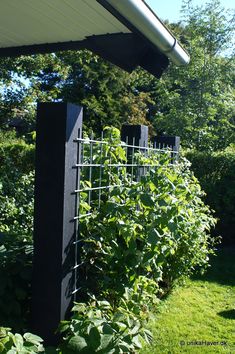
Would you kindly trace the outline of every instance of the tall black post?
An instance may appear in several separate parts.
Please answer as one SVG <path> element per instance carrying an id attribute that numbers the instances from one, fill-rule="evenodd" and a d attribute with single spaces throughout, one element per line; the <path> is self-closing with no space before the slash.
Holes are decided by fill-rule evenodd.
<path id="1" fill-rule="evenodd" d="M 169 148 L 172 150 L 171 157 L 171 161 L 173 164 L 177 162 L 178 161 L 180 146 L 180 137 L 176 136 L 155 136 L 152 140 L 155 147 L 160 149 Z"/>
<path id="2" fill-rule="evenodd" d="M 74 141 L 78 136 L 82 128 L 82 107 L 67 103 L 39 103 L 37 117 L 36 158 L 35 193 L 34 251 L 32 297 L 32 326 L 34 331 L 44 339 L 46 344 L 55 344 L 57 340 L 55 333 L 60 320 L 65 319 L 70 310 L 72 303 L 72 290 L 74 285 L 73 272 L 74 259 L 75 255 L 73 244 L 76 230 L 74 219 L 76 212 L 76 196 L 75 191 L 78 178 L 78 169 L 74 168 L 78 158 L 78 144 Z"/>
<path id="3" fill-rule="evenodd" d="M 121 131 L 121 140 L 131 146 L 127 148 L 127 156 L 128 164 L 131 164 L 130 165 L 135 162 L 135 153 L 139 151 L 146 152 L 146 149 L 141 149 L 141 147 L 143 147 L 147 148 L 148 146 L 148 126 L 142 125 L 123 125 Z M 139 167 L 135 168 L 134 169 L 135 173 L 134 174 L 136 179 L 139 180 L 145 173 L 145 168 Z M 132 168 L 131 167 L 126 170 L 133 175 L 133 168 Z M 135 148 L 132 146 L 136 146 Z M 132 169 L 132 173 L 131 172 Z"/>
<path id="4" fill-rule="evenodd" d="M 175 153 L 179 152 L 180 146 L 180 137 L 176 136 L 156 136 L 153 138 L 153 142 L 156 147 L 156 148 L 160 148 L 160 149 L 168 147 L 172 149 L 172 151 L 177 152 Z"/>
<path id="5" fill-rule="evenodd" d="M 121 140 L 129 145 L 134 145 L 142 147 L 147 147 L 148 145 L 148 126 L 142 125 L 123 125 L 121 131 Z"/>

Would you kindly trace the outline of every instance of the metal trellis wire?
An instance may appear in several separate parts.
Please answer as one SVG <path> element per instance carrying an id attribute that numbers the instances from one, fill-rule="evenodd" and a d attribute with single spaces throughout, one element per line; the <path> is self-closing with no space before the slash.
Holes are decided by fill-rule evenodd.
<path id="1" fill-rule="evenodd" d="M 158 157 L 162 154 L 167 154 L 171 157 L 169 164 L 173 166 L 178 157 L 178 151 L 174 151 L 171 146 L 164 144 L 150 143 L 146 146 L 140 146 L 137 142 L 135 136 L 132 140 L 132 144 L 128 143 L 128 139 L 124 142 L 118 143 L 112 142 L 112 139 L 105 139 L 102 132 L 100 140 L 94 139 L 93 135 L 89 138 L 82 137 L 82 133 L 80 129 L 77 137 L 74 141 L 77 146 L 77 162 L 74 167 L 78 170 L 78 175 L 76 189 L 73 191 L 76 195 L 76 215 L 74 216 L 75 226 L 75 238 L 74 242 L 75 250 L 74 277 L 74 281 L 72 293 L 75 302 L 79 297 L 79 292 L 81 288 L 79 280 L 79 269 L 83 264 L 80 259 L 81 249 L 83 241 L 80 237 L 79 228 L 79 224 L 81 219 L 90 217 L 95 211 L 100 208 L 103 194 L 109 193 L 112 189 L 126 186 L 138 182 L 142 176 L 147 174 L 153 169 L 159 166 L 159 162 L 145 163 L 144 160 L 138 158 L 139 154 L 149 159 L 151 156 Z M 113 157 L 112 150 L 121 149 L 125 156 L 118 159 Z M 81 205 L 82 196 L 86 200 L 87 210 L 84 211 Z M 112 171 L 119 176 L 118 184 L 112 179 Z"/>

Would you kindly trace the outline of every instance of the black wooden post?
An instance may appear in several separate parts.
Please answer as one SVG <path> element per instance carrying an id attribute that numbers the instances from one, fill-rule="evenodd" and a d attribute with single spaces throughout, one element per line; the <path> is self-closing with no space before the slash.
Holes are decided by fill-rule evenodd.
<path id="1" fill-rule="evenodd" d="M 121 140 L 129 145 L 134 145 L 142 147 L 147 147 L 148 145 L 148 127 L 144 125 L 123 125 L 121 131 Z"/>
<path id="2" fill-rule="evenodd" d="M 132 165 L 135 161 L 134 154 L 139 151 L 146 152 L 146 148 L 141 150 L 141 147 L 147 148 L 148 146 L 148 126 L 142 125 L 123 125 L 121 131 L 121 140 L 131 146 L 127 148 L 127 156 L 128 164 Z M 133 167 L 131 167 L 126 170 L 133 175 L 133 171 L 136 171 L 135 176 L 135 177 L 138 181 L 145 173 L 145 168 L 139 167 L 133 169 Z M 136 145 L 136 148 L 132 147 Z"/>
<path id="3" fill-rule="evenodd" d="M 155 136 L 152 141 L 153 141 L 154 147 L 162 149 L 166 148 L 170 148 L 172 150 L 171 157 L 171 161 L 173 164 L 177 161 L 179 156 L 180 142 L 180 137 L 176 136 Z"/>
<path id="4" fill-rule="evenodd" d="M 154 147 L 155 145 L 157 149 L 158 148 L 162 149 L 168 147 L 172 149 L 172 151 L 177 152 L 179 152 L 180 144 L 180 137 L 176 136 L 155 136 L 153 139 Z"/>
<path id="5" fill-rule="evenodd" d="M 75 192 L 78 176 L 78 169 L 74 168 L 78 158 L 78 144 L 74 142 L 82 128 L 82 107 L 67 103 L 38 103 L 37 124 L 36 154 L 35 197 L 34 247 L 33 281 L 32 290 L 32 326 L 34 331 L 44 339 L 46 344 L 55 344 L 57 340 L 55 332 L 60 320 L 64 319 L 71 309 L 72 299 L 72 289 L 74 285 L 73 272 L 74 258 L 75 254 L 73 244 L 75 234 L 76 196 Z"/>

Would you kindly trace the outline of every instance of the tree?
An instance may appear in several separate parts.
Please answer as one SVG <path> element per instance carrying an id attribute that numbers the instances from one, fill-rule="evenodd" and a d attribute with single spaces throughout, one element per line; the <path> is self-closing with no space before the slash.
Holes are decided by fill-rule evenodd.
<path id="1" fill-rule="evenodd" d="M 51 54 L 47 55 L 23 56 L 18 58 L 1 58 L 0 63 L 0 124 L 3 129 L 6 126 L 12 118 L 19 118 L 25 121 L 29 128 L 35 121 L 35 109 L 37 100 L 44 101 L 52 100 L 57 97 L 58 91 L 56 87 L 46 93 L 39 87 L 35 84 L 37 77 L 43 74 L 46 82 L 46 73 L 50 71 L 52 76 L 60 76 L 60 81 L 63 77 L 64 73 L 64 69 L 59 63 L 55 55 Z"/>
<path id="2" fill-rule="evenodd" d="M 64 100 L 68 100 L 75 103 L 82 104 L 85 108 L 85 115 L 84 120 L 87 127 L 97 131 L 101 131 L 105 125 L 113 125 L 119 128 L 123 123 L 127 123 L 134 115 L 137 120 L 142 118 L 140 113 L 142 108 L 144 110 L 147 95 L 142 95 L 139 93 L 134 94 L 130 89 L 130 75 L 117 67 L 107 62 L 87 51 L 69 52 L 58 53 L 58 57 L 61 61 L 68 69 L 68 74 L 66 79 L 63 84 L 59 97 Z M 135 110 L 133 106 L 134 102 Z"/>
<path id="3" fill-rule="evenodd" d="M 146 118 L 146 114 L 150 100 L 148 93 L 136 92 L 131 86 L 132 84 L 131 75 L 86 50 L 80 51 L 59 52 L 54 54 L 30 56 L 13 59 L 8 59 L 7 64 L 2 60 L 2 65 L 6 78 L 2 82 L 5 94 L 0 97 L 0 105 L 5 106 L 2 110 L 2 125 L 7 122 L 16 115 L 28 120 L 27 115 L 32 121 L 34 120 L 36 104 L 37 101 L 58 101 L 63 100 L 78 104 L 83 105 L 85 109 L 84 114 L 84 122 L 87 129 L 96 132 L 100 132 L 105 125 L 113 125 L 119 127 L 124 123 L 146 124 L 151 125 Z"/>
<path id="4" fill-rule="evenodd" d="M 154 127 L 159 134 L 181 135 L 182 143 L 187 147 L 194 147 L 198 149 L 219 149 L 227 146 L 234 141 L 235 129 L 234 99 L 235 87 L 235 55 L 233 51 L 234 17 L 226 12 L 220 5 L 219 0 L 212 1 L 200 7 L 193 6 L 192 0 L 184 0 L 182 10 L 183 22 L 169 25 L 173 32 L 190 53 L 191 61 L 188 66 L 178 68 L 172 65 L 159 80 L 140 69 L 129 74 L 87 51 L 78 51 L 61 52 L 45 55 L 37 55 L 12 59 L 5 59 L 1 61 L 1 82 L 4 89 L 0 90 L 0 123 L 8 122 L 9 117 L 21 115 L 24 119 L 30 122 L 34 122 L 36 101 L 49 101 L 64 100 L 83 105 L 85 109 L 84 119 L 87 129 L 99 132 L 106 125 L 113 125 L 119 127 L 124 123 L 147 124 Z"/>
<path id="5" fill-rule="evenodd" d="M 232 51 L 232 36 L 234 32 L 234 18 L 228 16 L 217 0 L 200 7 L 192 7 L 192 0 L 186 0 L 183 5 L 182 9 L 184 17 L 184 23 L 174 25 L 173 27 L 187 47 L 191 57 L 189 66 L 181 68 L 171 67 L 167 73 L 162 78 L 155 93 L 155 100 L 159 110 L 155 115 L 155 126 L 158 131 L 181 136 L 185 145 L 199 149 L 219 149 L 225 147 L 234 141 L 235 134 L 234 89 L 234 55 Z"/>

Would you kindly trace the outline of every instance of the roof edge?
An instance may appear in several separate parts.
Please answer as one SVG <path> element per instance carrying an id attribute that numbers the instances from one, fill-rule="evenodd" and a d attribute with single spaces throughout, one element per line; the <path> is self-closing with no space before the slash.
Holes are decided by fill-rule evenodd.
<path id="1" fill-rule="evenodd" d="M 140 33 L 159 50 L 169 58 L 172 62 L 178 66 L 185 65 L 189 63 L 190 59 L 189 54 L 186 52 L 173 35 L 157 16 L 147 4 L 142 0 L 96 0 L 103 5 L 109 12 L 113 8 L 112 15 L 118 14 L 116 17 L 125 19 L 125 26 L 129 27 L 130 30 Z"/>

